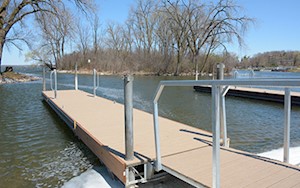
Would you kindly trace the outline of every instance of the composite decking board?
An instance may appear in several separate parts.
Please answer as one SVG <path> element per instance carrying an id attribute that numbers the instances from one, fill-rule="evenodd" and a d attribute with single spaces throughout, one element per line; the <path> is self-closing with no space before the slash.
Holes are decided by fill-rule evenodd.
<path id="1" fill-rule="evenodd" d="M 97 97 L 91 97 L 91 95 L 81 91 L 58 91 L 58 95 L 57 99 L 52 99 L 57 106 L 58 106 L 77 122 L 84 126 L 85 129 L 92 133 L 97 138 L 101 138 L 101 143 L 107 143 L 110 147 L 124 155 L 125 151 L 124 136 L 124 110 L 122 105 L 109 100 Z M 200 147 L 204 144 L 194 138 L 211 140 L 211 133 L 187 126 L 177 122 L 163 118 L 159 118 L 160 125 L 160 131 L 165 133 L 161 138 L 162 155 L 169 155 L 174 153 L 196 148 Z M 151 114 L 138 110 L 134 109 L 134 136 L 135 152 L 146 156 L 150 159 L 155 159 L 155 145 L 154 138 L 153 117 Z M 53 98 L 53 92 L 48 91 L 44 93 L 47 94 L 49 98 Z M 140 161 L 135 159 L 134 161 L 126 162 L 128 165 L 137 163 Z M 199 135 L 197 134 L 207 135 L 208 137 Z"/>
<path id="2" fill-rule="evenodd" d="M 276 183 L 271 185 L 270 187 L 275 188 L 290 187 L 295 187 L 295 186 L 300 184 L 300 173 L 295 173 L 286 178 Z"/>
<path id="3" fill-rule="evenodd" d="M 284 169 L 278 169 L 277 171 L 269 175 L 264 177 L 257 181 L 254 181 L 245 186 L 245 188 L 255 188 L 259 187 L 262 188 L 269 187 L 274 184 L 292 175 L 293 174 L 298 173 L 294 170 Z"/>
<path id="4" fill-rule="evenodd" d="M 263 183 L 269 186 L 271 182 L 275 182 L 281 179 L 285 179 L 285 176 L 280 177 L 272 177 L 272 175 L 277 173 L 280 171 L 287 171 L 287 173 L 296 173 L 300 175 L 299 170 L 294 170 L 284 166 L 279 166 L 270 162 L 265 161 L 264 158 L 259 159 L 244 155 L 234 153 L 234 152 L 223 150 L 221 150 L 221 155 L 220 159 L 221 167 L 221 186 L 230 188 L 231 187 L 242 187 L 246 186 L 257 187 Z M 164 166 L 186 176 L 195 181 L 200 182 L 204 185 L 210 187 L 212 186 L 212 152 L 211 147 L 207 147 L 190 152 L 186 152 L 181 154 L 163 158 L 162 162 Z"/>
<path id="5" fill-rule="evenodd" d="M 73 120 L 77 122 L 78 128 L 74 130 L 75 134 L 82 136 L 85 143 L 100 159 L 104 160 L 107 165 L 124 184 L 124 169 L 128 166 L 135 166 L 155 159 L 155 146 L 154 137 L 153 116 L 146 112 L 140 110 L 134 109 L 133 113 L 134 139 L 134 144 L 135 158 L 131 161 L 125 161 L 124 112 L 124 105 L 99 97 L 94 97 L 90 94 L 82 91 L 67 90 L 57 92 L 57 98 L 53 99 L 53 91 L 42 92 L 44 96 L 59 108 L 62 112 Z M 163 166 L 192 180 L 208 186 L 212 186 L 212 134 L 208 132 L 173 121 L 165 118 L 159 117 L 162 160 Z M 227 149 L 223 148 L 221 151 L 221 183 L 222 187 L 240 187 L 239 185 L 254 187 L 257 185 L 280 185 L 286 181 L 292 180 L 291 186 L 299 184 L 296 177 L 300 176 L 299 168 L 264 158 L 256 159 L 257 155 L 233 149 Z M 108 160 L 111 156 L 112 160 Z"/>

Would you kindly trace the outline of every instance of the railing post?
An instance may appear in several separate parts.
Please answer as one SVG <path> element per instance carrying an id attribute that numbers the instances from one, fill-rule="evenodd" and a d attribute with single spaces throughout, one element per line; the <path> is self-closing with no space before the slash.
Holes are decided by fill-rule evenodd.
<path id="1" fill-rule="evenodd" d="M 46 73 L 45 66 L 43 66 L 43 91 L 46 91 Z"/>
<path id="2" fill-rule="evenodd" d="M 212 170 L 213 174 L 213 188 L 219 188 L 220 186 L 220 86 L 218 86 L 214 84 L 213 86 L 212 84 L 212 120 L 213 140 L 213 172 Z"/>
<path id="3" fill-rule="evenodd" d="M 53 86 L 53 77 L 54 71 L 51 71 L 50 74 L 50 87 L 52 91 L 54 91 Z"/>
<path id="4" fill-rule="evenodd" d="M 234 72 L 234 78 L 237 79 L 238 77 L 238 71 L 236 69 Z"/>
<path id="5" fill-rule="evenodd" d="M 252 69 L 249 74 L 249 77 L 252 78 L 254 77 L 255 73 Z"/>
<path id="6" fill-rule="evenodd" d="M 133 141 L 133 80 L 134 80 L 133 76 L 129 75 L 125 75 L 124 80 L 124 98 L 125 118 L 125 159 L 128 160 L 133 160 L 134 156 Z"/>
<path id="7" fill-rule="evenodd" d="M 93 69 L 93 96 L 95 97 L 96 96 L 96 92 L 97 86 L 96 87 L 97 81 L 96 80 L 97 74 L 96 69 Z"/>
<path id="8" fill-rule="evenodd" d="M 284 154 L 283 161 L 287 163 L 289 163 L 289 156 L 290 138 L 290 124 L 291 106 L 291 101 L 290 88 L 285 88 L 284 105 L 284 112 L 285 116 L 284 123 Z"/>
<path id="9" fill-rule="evenodd" d="M 227 140 L 227 133 L 226 116 L 225 98 L 225 95 L 220 95 L 221 104 L 220 115 L 221 134 L 221 136 L 222 140 L 223 138 L 223 146 L 228 147 L 229 147 L 229 144 Z M 223 80 L 224 78 L 224 71 L 225 65 L 222 63 L 221 63 L 217 65 L 217 79 L 219 80 Z M 222 93 L 223 87 L 220 86 L 220 93 Z"/>
<path id="10" fill-rule="evenodd" d="M 154 124 L 155 138 L 155 142 L 156 148 L 155 146 L 156 152 L 156 158 L 155 169 L 156 171 L 160 171 L 162 169 L 161 160 L 160 142 L 160 136 L 158 122 L 158 104 L 156 101 L 154 104 Z"/>
<path id="11" fill-rule="evenodd" d="M 160 85 L 157 90 L 156 93 L 154 100 L 153 118 L 154 122 L 154 128 L 155 142 L 156 160 L 154 166 L 155 164 L 155 170 L 158 171 L 162 170 L 161 158 L 160 135 L 159 125 L 158 116 L 158 101 L 162 92 L 164 88 L 164 85 Z"/>
<path id="12" fill-rule="evenodd" d="M 219 63 L 217 66 L 217 79 L 219 80 L 223 80 L 224 78 L 224 71 L 225 65 L 223 63 Z"/>
<path id="13" fill-rule="evenodd" d="M 58 70 L 54 69 L 54 95 L 56 99 L 57 97 L 57 71 Z"/>
<path id="14" fill-rule="evenodd" d="M 75 90 L 78 90 L 78 78 L 77 67 L 77 63 L 76 61 L 75 68 L 75 76 L 74 80 L 75 84 Z"/>

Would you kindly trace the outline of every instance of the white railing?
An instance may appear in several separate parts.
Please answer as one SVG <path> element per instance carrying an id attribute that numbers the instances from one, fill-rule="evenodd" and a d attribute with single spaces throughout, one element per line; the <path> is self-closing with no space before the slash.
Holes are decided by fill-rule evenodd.
<path id="1" fill-rule="evenodd" d="M 54 98 L 57 98 L 57 72 L 55 68 L 52 72 L 51 70 L 50 77 L 50 87 L 53 92 L 54 90 Z M 54 89 L 53 86 L 53 76 L 52 76 L 54 73 Z"/>
<path id="2" fill-rule="evenodd" d="M 96 69 L 93 69 L 93 96 L 95 97 L 96 96 L 96 92 L 99 86 L 99 79 L 100 81 L 99 76 L 97 73 Z"/>
<path id="3" fill-rule="evenodd" d="M 233 78 L 237 79 L 238 78 L 253 78 L 255 76 L 255 72 L 253 70 L 249 70 L 243 73 L 238 72 L 240 71 L 235 70 L 233 73 Z"/>
<path id="4" fill-rule="evenodd" d="M 55 69 L 50 72 L 50 89 L 55 92 L 54 93 L 55 98 L 57 98 L 57 70 Z M 96 92 L 99 87 L 100 78 L 98 73 L 97 73 L 96 69 L 93 69 L 93 94 L 94 98 L 96 96 Z M 75 66 L 74 87 L 75 88 L 73 89 L 78 90 L 78 78 L 77 67 L 77 63 Z M 46 71 L 44 67 L 43 70 L 43 91 L 46 91 Z M 53 85 L 53 81 L 54 83 L 54 88 Z"/>
<path id="5" fill-rule="evenodd" d="M 175 86 L 212 86 L 212 121 L 213 143 L 213 164 L 212 168 L 213 176 L 213 187 L 217 188 L 220 187 L 220 129 L 221 105 L 224 109 L 225 107 L 224 103 L 222 106 L 222 95 L 224 98 L 230 86 L 254 86 L 277 87 L 281 87 L 285 88 L 284 113 L 285 111 L 284 132 L 284 162 L 289 162 L 290 128 L 290 119 L 291 103 L 290 88 L 295 87 L 300 87 L 300 79 L 260 79 L 252 80 L 205 80 L 191 81 L 187 80 L 181 81 L 161 81 L 158 86 L 153 102 L 154 103 L 153 114 L 154 122 L 155 140 L 156 154 L 155 169 L 158 171 L 162 170 L 163 168 L 161 161 L 160 135 L 159 130 L 158 107 L 158 102 L 161 95 L 163 91 L 164 87 Z"/>

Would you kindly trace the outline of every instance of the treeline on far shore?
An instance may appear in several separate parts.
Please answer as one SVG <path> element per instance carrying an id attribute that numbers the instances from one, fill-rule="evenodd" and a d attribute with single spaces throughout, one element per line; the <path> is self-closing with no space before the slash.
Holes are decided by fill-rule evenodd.
<path id="1" fill-rule="evenodd" d="M 84 58 L 81 52 L 75 52 L 71 54 L 66 55 L 61 62 L 58 67 L 58 69 L 63 70 L 74 70 L 76 62 L 77 64 L 78 70 L 90 70 L 94 68 L 100 72 L 104 72 L 110 74 L 120 74 L 128 72 L 138 74 L 166 75 L 174 75 L 176 67 L 176 63 L 177 59 L 176 54 L 165 56 L 158 52 L 149 53 L 141 51 L 142 52 L 134 52 L 130 53 L 123 51 L 116 51 L 108 49 L 97 50 L 97 54 L 93 51 L 88 52 Z M 201 67 L 202 70 L 201 74 L 205 74 L 212 73 L 217 63 L 221 62 L 225 64 L 226 71 L 230 71 L 239 63 L 239 59 L 235 54 L 227 53 L 223 53 L 221 54 L 210 54 L 208 58 L 205 55 L 199 56 L 200 61 L 206 58 L 207 63 L 204 68 Z M 195 65 L 191 62 L 191 57 L 187 56 L 182 59 L 181 67 L 179 75 L 195 75 Z"/>
<path id="2" fill-rule="evenodd" d="M 119 51 L 115 51 L 106 49 L 100 49 L 96 52 L 92 51 L 87 52 L 86 57 L 90 58 L 84 58 L 81 52 L 76 52 L 66 55 L 58 68 L 61 70 L 74 70 L 76 62 L 79 70 L 90 70 L 94 68 L 101 72 L 104 72 L 110 74 L 120 74 L 128 72 L 139 74 L 168 75 L 173 75 L 174 71 L 176 68 L 176 58 L 175 53 L 173 56 L 165 57 L 159 53 L 155 53 L 148 54 L 144 52 L 135 52 L 131 53 Z M 273 51 L 271 52 L 267 52 L 256 54 L 253 57 L 247 56 L 240 58 L 236 55 L 232 53 L 212 54 L 209 55 L 205 69 L 201 74 L 206 74 L 213 73 L 217 63 L 225 63 L 225 71 L 229 73 L 233 69 L 258 69 L 282 67 L 289 67 L 295 71 L 300 65 L 300 51 Z M 195 75 L 195 68 L 191 61 L 190 57 L 186 56 L 182 61 L 181 71 L 181 75 Z M 199 56 L 200 61 L 207 57 L 203 55 L 204 56 Z"/>
<path id="3" fill-rule="evenodd" d="M 242 58 L 237 66 L 237 68 L 243 69 L 244 68 L 251 68 L 255 69 L 257 68 L 261 69 L 266 68 L 270 69 L 278 67 L 290 67 L 290 69 L 297 69 L 300 65 L 300 51 L 269 51 L 271 52 L 258 53 L 251 57 L 249 56 L 245 56 Z"/>

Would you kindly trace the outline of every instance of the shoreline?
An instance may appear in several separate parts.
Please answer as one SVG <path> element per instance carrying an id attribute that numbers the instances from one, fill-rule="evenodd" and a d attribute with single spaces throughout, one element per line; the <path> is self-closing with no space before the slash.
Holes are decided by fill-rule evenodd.
<path id="1" fill-rule="evenodd" d="M 100 74 L 98 75 L 105 76 L 111 76 L 113 75 L 118 76 L 122 76 L 128 74 L 130 74 L 138 76 L 174 76 L 174 74 L 170 73 L 166 73 L 162 74 L 151 72 L 146 72 L 142 71 L 136 72 L 131 72 L 127 71 L 121 72 L 116 73 L 108 71 L 104 71 L 102 72 L 96 72 Z M 84 70 L 77 70 L 78 75 L 79 74 L 86 75 L 91 75 L 93 74 L 92 70 L 82 69 Z M 75 74 L 75 70 L 57 70 L 58 73 L 73 74 Z M 193 73 L 181 73 L 177 76 L 195 76 L 195 74 Z M 211 74 L 207 73 L 206 73 L 201 76 L 211 76 Z M 200 74 L 199 75 L 200 77 Z"/>

